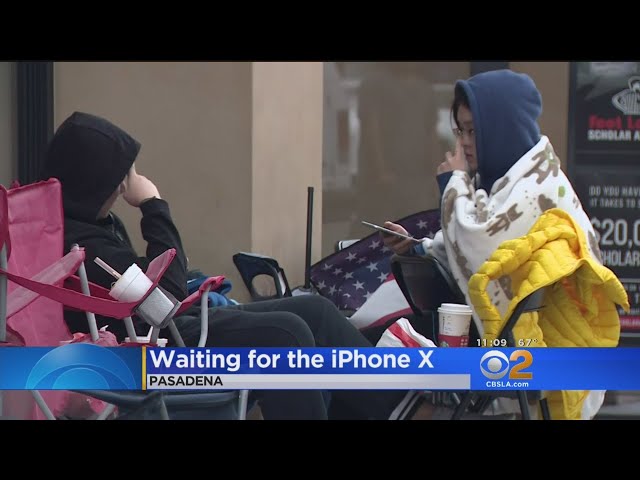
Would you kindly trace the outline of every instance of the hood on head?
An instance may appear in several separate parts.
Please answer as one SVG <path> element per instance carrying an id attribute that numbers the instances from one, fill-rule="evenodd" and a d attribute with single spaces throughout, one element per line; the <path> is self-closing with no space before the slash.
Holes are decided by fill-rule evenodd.
<path id="1" fill-rule="evenodd" d="M 527 75 L 514 72 L 510 70 L 496 70 L 478 74 L 467 79 L 457 81 L 455 88 L 463 90 L 469 101 L 469 105 L 473 118 L 478 168 L 482 188 L 489 192 L 496 180 L 502 177 L 523 155 L 537 144 L 540 139 L 540 130 L 537 122 L 542 110 L 542 98 L 532 79 Z"/>
<path id="2" fill-rule="evenodd" d="M 104 118 L 81 112 L 75 112 L 64 121 L 57 130 L 47 148 L 41 179 L 56 178 L 61 181 L 65 216 L 84 221 L 95 222 L 98 213 L 106 201 L 113 193 L 125 177 L 138 155 L 141 145 L 127 133 Z"/>

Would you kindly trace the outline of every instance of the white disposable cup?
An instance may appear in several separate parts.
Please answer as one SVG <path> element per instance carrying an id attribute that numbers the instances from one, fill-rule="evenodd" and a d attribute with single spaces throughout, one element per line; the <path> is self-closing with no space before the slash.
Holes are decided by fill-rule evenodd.
<path id="1" fill-rule="evenodd" d="M 147 323 L 155 327 L 164 328 L 180 306 L 180 302 L 164 293 L 161 288 L 156 287 L 136 309 L 135 313 Z M 138 302 L 152 288 L 153 283 L 142 271 L 136 264 L 132 264 L 127 270 L 113 286 L 109 294 L 117 300 L 123 302 Z"/>
<path id="2" fill-rule="evenodd" d="M 444 303 L 438 308 L 439 318 L 439 331 L 438 338 L 440 346 L 467 346 L 472 315 L 472 310 L 468 305 Z"/>
<path id="3" fill-rule="evenodd" d="M 151 287 L 153 283 L 151 281 L 136 264 L 132 264 L 125 272 L 115 283 L 110 291 L 110 295 L 117 300 L 124 302 L 134 302 L 140 300 L 147 292 Z"/>

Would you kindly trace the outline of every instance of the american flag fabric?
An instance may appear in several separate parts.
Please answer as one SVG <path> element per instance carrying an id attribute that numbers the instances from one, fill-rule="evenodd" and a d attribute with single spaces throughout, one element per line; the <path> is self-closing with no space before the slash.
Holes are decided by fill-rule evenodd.
<path id="1" fill-rule="evenodd" d="M 375 232 L 346 248 L 327 257 L 312 266 L 310 270 L 310 280 L 319 293 L 329 299 L 340 309 L 356 311 L 353 318 L 361 329 L 375 324 L 409 308 L 391 274 L 390 261 L 393 253 L 389 248 L 385 247 L 380 233 Z M 433 237 L 440 228 L 440 211 L 436 209 L 419 212 L 394 222 L 400 224 L 415 238 Z M 366 311 L 371 310 L 376 318 L 370 319 L 371 314 L 367 314 L 367 319 L 361 320 L 357 312 L 367 303 Z M 379 290 L 378 294 L 374 295 Z"/>
<path id="2" fill-rule="evenodd" d="M 358 329 L 363 330 L 367 328 L 388 325 L 391 320 L 397 319 L 413 313 L 398 284 L 393 275 L 389 275 L 386 281 L 382 283 L 357 311 L 349 317 L 350 322 Z"/>

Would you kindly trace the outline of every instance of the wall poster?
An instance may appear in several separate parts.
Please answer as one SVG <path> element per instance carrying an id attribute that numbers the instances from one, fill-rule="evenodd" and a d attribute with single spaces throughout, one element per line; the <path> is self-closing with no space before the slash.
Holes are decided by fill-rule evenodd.
<path id="1" fill-rule="evenodd" d="M 569 175 L 597 233 L 604 264 L 614 271 L 625 287 L 631 304 L 631 311 L 627 315 L 621 310 L 622 343 L 640 345 L 640 62 L 572 62 L 570 80 L 569 140 Z"/>

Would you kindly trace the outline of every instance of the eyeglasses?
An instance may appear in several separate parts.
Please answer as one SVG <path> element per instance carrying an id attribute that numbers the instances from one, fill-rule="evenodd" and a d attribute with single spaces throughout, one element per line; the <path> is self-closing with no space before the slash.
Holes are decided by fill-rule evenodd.
<path id="1" fill-rule="evenodd" d="M 469 139 L 474 139 L 475 137 L 475 130 L 472 128 L 467 130 L 458 128 L 454 128 L 453 131 L 454 135 L 459 138 L 462 138 L 465 133 L 467 134 Z"/>

